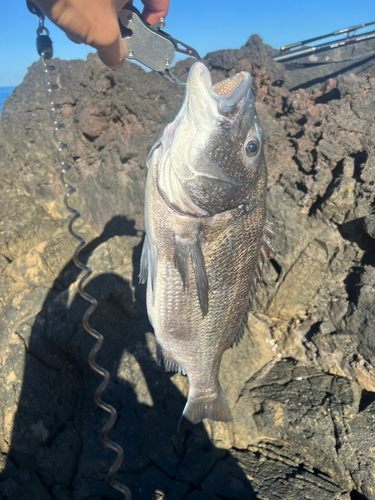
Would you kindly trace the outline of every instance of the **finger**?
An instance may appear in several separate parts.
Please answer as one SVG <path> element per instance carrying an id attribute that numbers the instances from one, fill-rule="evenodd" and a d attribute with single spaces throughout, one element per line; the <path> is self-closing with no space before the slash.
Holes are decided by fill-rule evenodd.
<path id="1" fill-rule="evenodd" d="M 65 1 L 59 0 L 35 0 L 49 18 L 66 33 L 69 39 L 76 43 L 85 43 L 98 50 L 99 57 L 108 67 L 115 68 L 119 68 L 122 64 L 126 54 L 124 44 L 121 38 L 117 15 L 117 10 L 119 10 L 126 4 L 128 0 L 103 0 L 90 3 L 90 0 L 69 0 Z"/>
<path id="2" fill-rule="evenodd" d="M 116 0 L 115 5 L 116 10 L 117 14 L 127 3 L 132 4 L 132 0 Z"/>
<path id="3" fill-rule="evenodd" d="M 84 40 L 80 37 L 74 34 L 71 34 L 67 32 L 65 32 L 66 36 L 74 43 L 76 44 L 80 44 L 84 43 Z"/>
<path id="4" fill-rule="evenodd" d="M 162 17 L 166 17 L 169 7 L 169 0 L 141 0 L 145 7 L 142 14 L 146 21 L 152 24 L 158 21 Z"/>
<path id="5" fill-rule="evenodd" d="M 113 7 L 110 12 L 106 11 L 93 29 L 87 38 L 87 43 L 91 46 L 97 49 L 98 55 L 100 59 L 104 64 L 113 69 L 117 69 L 121 67 L 124 61 L 126 54 L 124 43 L 122 39 L 117 16 L 117 8 L 126 4 L 128 2 L 121 0 L 117 2 L 114 2 Z"/>
<path id="6" fill-rule="evenodd" d="M 124 61 L 126 54 L 124 43 L 120 35 L 113 43 L 100 47 L 96 46 L 97 52 L 100 59 L 105 65 L 112 69 L 119 69 L 122 65 Z"/>

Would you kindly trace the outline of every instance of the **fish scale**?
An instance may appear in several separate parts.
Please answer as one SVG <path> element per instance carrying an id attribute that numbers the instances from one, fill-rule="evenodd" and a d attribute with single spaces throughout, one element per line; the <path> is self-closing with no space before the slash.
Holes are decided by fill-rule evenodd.
<path id="1" fill-rule="evenodd" d="M 249 74 L 243 72 L 212 87 L 208 69 L 201 63 L 195 63 L 190 70 L 183 105 L 174 122 L 167 126 L 161 138 L 152 149 L 148 162 L 145 207 L 146 234 L 140 275 L 143 281 L 147 275 L 147 306 L 149 317 L 155 332 L 158 362 L 163 363 L 166 370 L 186 372 L 189 382 L 189 397 L 182 416 L 194 424 L 205 418 L 224 421 L 232 420 L 231 413 L 218 380 L 222 354 L 242 337 L 245 322 L 263 266 L 271 251 L 269 241 L 272 230 L 266 223 L 265 199 L 267 176 L 261 129 L 251 95 Z M 155 287 L 151 276 L 155 276 Z"/>

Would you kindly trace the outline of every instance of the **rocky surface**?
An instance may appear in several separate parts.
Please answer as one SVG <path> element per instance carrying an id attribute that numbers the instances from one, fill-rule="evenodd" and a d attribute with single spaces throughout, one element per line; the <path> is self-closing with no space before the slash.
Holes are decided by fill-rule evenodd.
<path id="1" fill-rule="evenodd" d="M 295 86 L 286 69 L 269 58 L 275 51 L 253 36 L 243 48 L 210 54 L 204 59 L 216 81 L 242 70 L 251 71 L 258 110 L 266 137 L 266 154 L 269 171 L 268 210 L 278 232 L 274 255 L 240 346 L 225 353 L 220 378 L 234 416 L 233 425 L 200 423 L 179 436 L 176 426 L 187 396 L 187 379 L 161 371 L 156 365 L 153 336 L 145 310 L 145 289 L 136 282 L 143 235 L 143 196 L 146 154 L 164 126 L 177 113 L 183 91 L 129 63 L 116 73 L 105 68 L 94 55 L 84 61 L 54 61 L 59 89 L 55 94 L 66 126 L 59 136 L 70 144 L 65 156 L 75 161 L 68 179 L 79 187 L 71 202 L 83 212 L 77 227 L 88 242 L 81 259 L 95 270 L 86 289 L 100 301 L 91 323 L 106 337 L 97 361 L 111 371 L 112 379 L 104 398 L 119 411 L 119 420 L 109 436 L 123 446 L 125 458 L 118 477 L 131 488 L 135 500 L 291 499 L 375 500 L 375 372 L 374 347 L 375 227 L 373 211 L 375 204 L 375 76 L 342 71 L 311 90 L 288 90 Z M 0 126 L 0 381 L 0 495 L 5 500 L 98 500 L 123 498 L 106 485 L 105 478 L 114 454 L 101 448 L 98 433 L 107 416 L 92 403 L 92 395 L 100 380 L 87 366 L 86 359 L 95 341 L 84 332 L 80 321 L 87 306 L 77 293 L 78 272 L 71 259 L 75 244 L 68 234 L 52 134 L 41 64 L 35 63 L 4 105 Z M 176 74 L 185 79 L 190 61 L 177 64 Z"/>

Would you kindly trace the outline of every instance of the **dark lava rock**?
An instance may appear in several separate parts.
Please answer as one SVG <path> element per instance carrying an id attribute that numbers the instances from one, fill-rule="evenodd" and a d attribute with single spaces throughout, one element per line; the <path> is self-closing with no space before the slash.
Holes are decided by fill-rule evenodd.
<path id="1" fill-rule="evenodd" d="M 80 259 L 94 270 L 85 290 L 99 300 L 90 324 L 106 337 L 96 360 L 111 372 L 111 383 L 102 398 L 117 409 L 119 418 L 109 437 L 124 447 L 124 461 L 117 478 L 130 487 L 134 500 L 273 499 L 375 499 L 375 462 L 373 436 L 375 431 L 374 288 L 375 244 L 373 223 L 375 164 L 375 81 L 369 61 L 348 70 L 334 60 L 336 72 L 316 73 L 316 67 L 293 74 L 271 58 L 277 52 L 253 35 L 242 49 L 209 53 L 205 60 L 215 82 L 242 70 L 250 71 L 257 109 L 263 125 L 269 174 L 268 211 L 276 226 L 275 250 L 240 346 L 224 354 L 220 378 L 234 415 L 233 425 L 203 423 L 178 435 L 177 424 L 187 396 L 187 378 L 160 371 L 156 365 L 153 336 L 146 314 L 144 287 L 137 283 L 143 235 L 143 198 L 147 152 L 181 105 L 182 90 L 128 62 L 117 73 L 106 68 L 91 54 L 86 61 L 52 61 L 57 70 L 49 76 L 61 86 L 52 98 L 63 105 L 57 119 L 67 124 L 58 137 L 69 144 L 65 158 L 74 165 L 65 178 L 79 189 L 70 202 L 83 213 L 75 227 L 88 241 Z M 77 293 L 78 272 L 71 258 L 76 243 L 68 234 L 57 161 L 41 63 L 35 63 L 4 105 L 0 125 L 0 429 L 0 491 L 3 499 L 68 500 L 121 499 L 121 495 L 106 484 L 105 477 L 115 455 L 102 447 L 97 437 L 108 415 L 93 404 L 92 396 L 101 379 L 89 369 L 86 359 L 95 342 L 84 330 L 80 321 L 88 305 Z M 177 63 L 175 74 L 185 79 L 192 59 Z M 311 80 L 311 70 L 320 82 L 290 91 Z"/>
<path id="2" fill-rule="evenodd" d="M 20 468 L 4 483 L 2 492 L 3 494 L 3 498 L 9 500 L 36 500 L 34 499 L 43 500 L 50 500 L 52 498 L 35 473 L 27 469 Z"/>

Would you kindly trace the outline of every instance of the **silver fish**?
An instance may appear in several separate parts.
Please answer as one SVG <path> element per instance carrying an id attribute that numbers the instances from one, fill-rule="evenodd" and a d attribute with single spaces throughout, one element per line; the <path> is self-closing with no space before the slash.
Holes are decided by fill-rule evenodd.
<path id="1" fill-rule="evenodd" d="M 263 267 L 272 250 L 271 240 L 272 228 L 267 224 L 265 203 L 267 179 L 267 171 L 264 157 L 262 131 L 250 90 L 251 76 L 245 71 L 212 86 L 210 72 L 202 62 L 196 62 L 190 69 L 182 107 L 174 121 L 165 128 L 161 138 L 152 148 L 147 161 L 148 171 L 145 200 L 145 218 L 146 234 L 141 261 L 140 282 L 147 282 L 147 307 L 149 318 L 155 332 L 158 364 L 164 364 L 165 369 L 187 375 L 189 382 L 189 396 L 182 416 L 194 424 L 205 418 L 226 422 L 232 419 L 231 412 L 218 380 L 221 359 L 225 350 L 241 340 L 256 288 L 261 279 Z"/>

